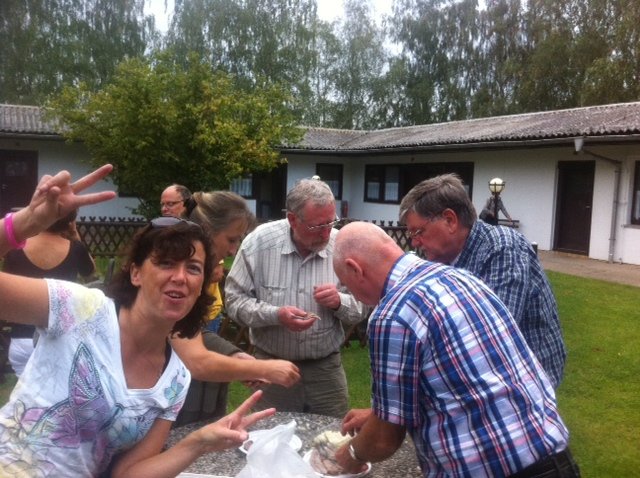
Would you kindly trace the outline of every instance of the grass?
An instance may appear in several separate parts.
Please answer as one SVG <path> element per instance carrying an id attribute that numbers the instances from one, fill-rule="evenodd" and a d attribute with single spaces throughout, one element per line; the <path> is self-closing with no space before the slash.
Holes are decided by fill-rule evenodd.
<path id="1" fill-rule="evenodd" d="M 585 478 L 637 476 L 640 465 L 640 447 L 638 443 L 638 431 L 640 427 L 640 313 L 640 288 L 580 278 L 558 273 L 548 272 L 557 299 L 565 338 L 568 349 L 568 358 L 564 379 L 558 390 L 558 400 L 561 413 L 571 433 L 571 448 L 579 463 Z"/>
<path id="2" fill-rule="evenodd" d="M 365 408 L 370 407 L 371 383 L 368 350 L 367 348 L 361 348 L 357 340 L 353 340 L 350 347 L 342 349 L 342 354 L 343 364 L 348 379 L 349 391 L 349 408 Z M 251 391 L 241 384 L 237 382 L 230 383 L 228 401 L 228 411 L 233 410 L 246 399 L 250 395 Z"/>
<path id="3" fill-rule="evenodd" d="M 583 478 L 616 478 L 637 476 L 640 465 L 640 448 L 638 444 L 638 431 L 640 427 L 640 329 L 640 288 L 581 278 L 560 273 L 548 272 L 558 303 L 564 336 L 568 349 L 568 358 L 564 379 L 558 390 L 558 401 L 561 414 L 570 432 L 570 447 L 581 468 Z M 343 359 L 349 382 L 350 406 L 356 408 L 369 407 L 370 383 L 368 353 L 354 341 L 351 347 L 343 349 Z M 233 383 L 230 388 L 230 406 L 236 407 L 248 394 L 245 387 Z"/>
<path id="4" fill-rule="evenodd" d="M 560 411 L 571 433 L 571 449 L 579 464 L 584 478 L 615 478 L 636 476 L 640 467 L 640 448 L 638 444 L 638 431 L 640 427 L 640 329 L 640 288 L 575 277 L 560 273 L 548 272 L 559 306 L 563 330 L 569 353 L 564 379 L 557 393 Z M 343 349 L 343 360 L 349 381 L 350 407 L 361 408 L 369 406 L 370 382 L 368 352 L 353 341 L 351 347 Z M 236 406 L 249 394 L 245 386 L 235 383 L 230 386 L 229 408 Z M 14 380 L 0 385 L 0 403 L 5 403 Z"/>

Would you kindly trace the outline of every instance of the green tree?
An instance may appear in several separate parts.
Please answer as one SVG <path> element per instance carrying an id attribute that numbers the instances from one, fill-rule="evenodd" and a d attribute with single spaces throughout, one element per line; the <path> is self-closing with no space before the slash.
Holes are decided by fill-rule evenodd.
<path id="1" fill-rule="evenodd" d="M 63 85 L 77 84 L 82 81 L 92 88 L 97 88 L 110 78 L 119 62 L 125 58 L 143 55 L 147 46 L 147 38 L 153 31 L 153 20 L 143 14 L 144 0 L 60 0 L 55 2 L 40 0 L 1 0 L 0 5 L 0 69 L 0 101 L 27 104 L 39 104 L 50 94 L 59 92 Z"/>
<path id="2" fill-rule="evenodd" d="M 311 97 L 309 101 L 303 103 L 305 107 L 301 117 L 304 125 L 329 127 L 334 125 L 335 105 L 334 97 L 335 89 L 335 67 L 341 54 L 342 46 L 335 33 L 333 24 L 319 20 L 315 26 L 313 41 L 313 49 L 316 53 L 310 77 Z"/>
<path id="3" fill-rule="evenodd" d="M 523 46 L 525 53 L 521 67 L 522 75 L 518 82 L 516 97 L 518 103 L 523 111 L 540 111 L 577 106 L 577 99 L 582 73 L 575 64 L 574 41 L 574 27 L 575 21 L 572 8 L 572 0 L 543 0 L 529 3 L 527 10 L 523 12 L 524 25 Z"/>
<path id="4" fill-rule="evenodd" d="M 508 114 L 514 112 L 515 106 L 515 95 L 522 76 L 520 68 L 523 62 L 522 32 L 522 13 L 520 0 L 488 0 L 486 4 L 486 9 L 479 12 L 479 25 L 480 31 L 475 64 L 471 66 L 474 70 L 477 81 L 471 101 L 470 117 L 484 117 Z"/>
<path id="5" fill-rule="evenodd" d="M 158 198 L 164 187 L 173 182 L 184 184 L 193 190 L 227 189 L 231 180 L 249 172 L 267 171 L 281 163 L 281 157 L 276 147 L 283 144 L 293 144 L 301 138 L 290 110 L 284 106 L 290 98 L 280 89 L 274 86 L 252 88 L 250 92 L 237 87 L 229 74 L 213 72 L 208 64 L 200 60 L 195 54 L 188 57 L 185 65 L 175 63 L 166 53 L 148 60 L 132 59 L 120 65 L 111 83 L 95 94 L 85 85 L 75 88 L 68 87 L 50 103 L 52 114 L 64 124 L 67 138 L 84 142 L 90 153 L 93 166 L 107 162 L 114 164 L 113 180 L 121 192 L 132 194 L 141 199 L 141 207 L 135 212 L 148 217 L 158 213 Z"/>
<path id="6" fill-rule="evenodd" d="M 387 60 L 384 50 L 384 35 L 371 16 L 370 0 L 346 0 L 344 4 L 345 20 L 336 23 L 339 48 L 329 74 L 334 86 L 333 117 L 331 126 L 344 129 L 359 129 L 377 127 L 377 120 L 374 116 L 374 100 L 386 102 L 384 97 L 375 95 L 377 83 L 382 79 Z"/>
<path id="7" fill-rule="evenodd" d="M 471 68 L 478 60 L 477 48 L 480 33 L 477 11 L 477 0 L 464 0 L 457 2 L 442 0 L 398 0 L 394 5 L 394 14 L 392 20 L 392 39 L 402 45 L 402 62 L 408 69 L 405 79 L 406 108 L 405 113 L 408 122 L 412 124 L 438 122 L 465 118 L 469 116 L 471 98 L 477 86 L 478 80 L 473 74 L 475 70 Z"/>
<path id="8" fill-rule="evenodd" d="M 178 58 L 184 57 L 190 52 L 195 52 L 209 61 L 214 68 L 223 70 L 234 75 L 245 85 L 266 83 L 287 85 L 295 101 L 291 105 L 301 118 L 304 114 L 305 106 L 313 103 L 311 80 L 316 59 L 315 46 L 315 35 L 317 19 L 316 0 L 205 0 L 178 0 L 175 5 L 174 17 L 167 39 L 167 45 L 175 51 Z"/>
<path id="9" fill-rule="evenodd" d="M 637 101 L 640 97 L 640 2 L 636 0 L 602 0 L 597 2 L 593 1 L 591 7 L 581 15 L 582 21 L 578 24 L 579 40 L 578 57 L 590 59 L 585 68 L 585 76 L 580 93 L 582 103 L 591 105 L 618 102 Z"/>
<path id="10" fill-rule="evenodd" d="M 389 89 L 397 96 L 398 106 L 390 108 L 397 120 L 407 124 L 438 122 L 465 118 L 548 110 L 640 99 L 640 1 L 633 0 L 486 0 L 484 9 L 479 9 L 476 0 L 395 0 L 392 22 L 392 38 L 402 46 L 402 53 L 391 62 Z"/>

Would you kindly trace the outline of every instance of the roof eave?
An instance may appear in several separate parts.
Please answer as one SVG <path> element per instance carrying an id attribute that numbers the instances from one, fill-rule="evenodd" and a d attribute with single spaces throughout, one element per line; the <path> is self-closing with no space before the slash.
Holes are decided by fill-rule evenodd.
<path id="1" fill-rule="evenodd" d="M 63 136 L 57 133 L 37 133 L 29 132 L 31 133 L 8 132 L 0 132 L 0 139 L 10 139 L 33 140 L 47 140 L 64 141 Z"/>
<path id="2" fill-rule="evenodd" d="M 462 143 L 432 144 L 401 146 L 391 146 L 379 148 L 339 149 L 327 149 L 291 147 L 285 147 L 279 148 L 281 152 L 289 154 L 305 154 L 343 156 L 352 156 L 370 154 L 384 154 L 404 152 L 455 151 L 462 151 L 486 149 L 507 149 L 538 148 L 568 145 L 573 149 L 574 139 L 583 137 L 586 145 L 592 146 L 596 145 L 630 143 L 640 142 L 640 134 L 633 134 L 629 135 L 610 135 L 588 136 L 577 135 L 568 137 L 489 141 Z"/>

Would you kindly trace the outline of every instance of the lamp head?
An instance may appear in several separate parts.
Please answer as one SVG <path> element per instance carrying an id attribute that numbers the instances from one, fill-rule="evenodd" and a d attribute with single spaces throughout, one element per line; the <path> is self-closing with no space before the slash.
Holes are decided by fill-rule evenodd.
<path id="1" fill-rule="evenodd" d="M 578 137 L 574 138 L 574 149 L 575 153 L 579 153 L 582 151 L 584 144 L 584 137 Z"/>
<path id="2" fill-rule="evenodd" d="M 505 181 L 500 178 L 497 177 L 492 179 L 489 182 L 489 189 L 492 194 L 499 194 L 504 190 L 506 183 Z"/>

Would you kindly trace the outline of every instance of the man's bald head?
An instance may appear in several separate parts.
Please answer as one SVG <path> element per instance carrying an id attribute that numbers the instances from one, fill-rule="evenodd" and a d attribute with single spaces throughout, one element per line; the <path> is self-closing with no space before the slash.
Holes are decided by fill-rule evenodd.
<path id="1" fill-rule="evenodd" d="M 334 269 L 340 280 L 360 301 L 369 305 L 374 305 L 379 301 L 387 276 L 397 259 L 404 254 L 403 250 L 379 227 L 373 224 L 364 222 L 354 222 L 345 226 L 339 231 L 334 248 L 333 257 Z"/>
<path id="2" fill-rule="evenodd" d="M 357 257 L 361 260 L 371 259 L 372 254 L 379 255 L 380 251 L 388 248 L 392 249 L 396 248 L 402 252 L 392 238 L 380 227 L 371 223 L 363 222 L 352 222 L 341 228 L 337 237 L 334 249 L 334 264 L 337 260 L 344 262 L 345 257 Z"/>

